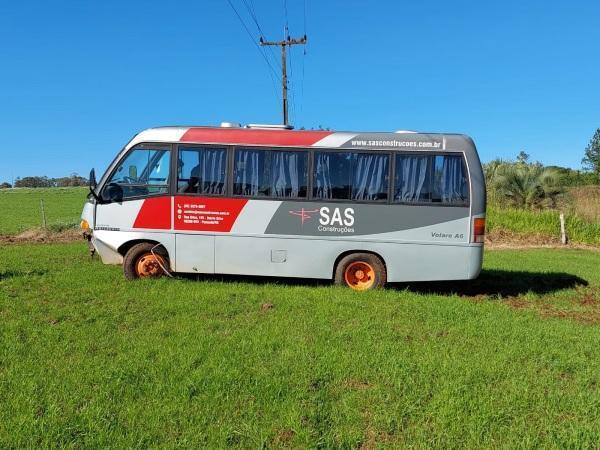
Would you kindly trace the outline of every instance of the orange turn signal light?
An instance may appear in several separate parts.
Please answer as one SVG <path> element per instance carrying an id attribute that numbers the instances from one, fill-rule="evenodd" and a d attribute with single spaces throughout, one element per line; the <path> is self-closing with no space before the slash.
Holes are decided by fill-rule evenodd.
<path id="1" fill-rule="evenodd" d="M 80 224 L 80 228 L 85 231 L 88 231 L 90 228 L 89 224 L 86 220 L 82 220 Z"/>
<path id="2" fill-rule="evenodd" d="M 473 222 L 473 238 L 472 242 L 477 243 L 482 243 L 484 242 L 485 234 L 485 218 L 475 218 Z"/>

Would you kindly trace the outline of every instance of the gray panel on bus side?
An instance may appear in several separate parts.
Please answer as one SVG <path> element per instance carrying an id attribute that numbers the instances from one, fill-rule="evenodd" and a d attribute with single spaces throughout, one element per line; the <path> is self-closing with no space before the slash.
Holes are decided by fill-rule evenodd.
<path id="1" fill-rule="evenodd" d="M 378 204 L 344 203 L 331 203 L 315 201 L 311 202 L 283 201 L 275 212 L 266 229 L 264 234 L 283 235 L 326 236 L 349 236 L 372 235 L 419 228 L 450 222 L 469 217 L 469 207 L 396 205 Z M 323 207 L 328 214 L 322 217 Z"/>
<path id="2" fill-rule="evenodd" d="M 470 278 L 469 270 L 473 246 L 402 244 L 392 244 L 387 248 L 386 257 L 388 281 L 393 282 L 452 280 L 461 280 Z"/>
<path id="3" fill-rule="evenodd" d="M 176 243 L 176 269 L 178 272 L 193 273 L 206 273 L 210 274 L 215 272 L 214 258 L 215 244 L 215 236 L 206 234 L 181 234 L 177 233 L 175 237 Z"/>
<path id="4" fill-rule="evenodd" d="M 347 251 L 359 251 L 367 249 L 382 256 L 388 268 L 388 282 L 440 280 L 455 280 L 469 278 L 469 259 L 472 247 L 464 245 L 436 245 L 382 242 L 371 242 L 365 245 L 357 241 L 334 239 L 305 239 L 277 237 L 254 237 L 219 235 L 215 238 L 215 273 L 331 279 L 335 262 L 339 255 Z M 286 251 L 285 262 L 272 262 L 272 252 Z"/>
<path id="5" fill-rule="evenodd" d="M 292 277 L 331 278 L 331 262 L 328 261 L 333 253 L 322 247 L 318 247 L 315 241 L 311 240 L 251 236 L 217 235 L 215 241 L 215 273 L 273 276 Z"/>

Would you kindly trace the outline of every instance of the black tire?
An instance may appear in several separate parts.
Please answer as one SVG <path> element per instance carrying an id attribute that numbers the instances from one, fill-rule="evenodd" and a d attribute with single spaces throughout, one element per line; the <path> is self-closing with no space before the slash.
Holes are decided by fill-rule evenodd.
<path id="1" fill-rule="evenodd" d="M 342 258 L 335 267 L 334 278 L 335 284 L 349 287 L 356 290 L 367 290 L 385 287 L 387 279 L 387 274 L 385 265 L 379 257 L 370 253 L 352 253 Z M 361 280 L 357 281 L 357 284 L 348 283 L 347 271 L 362 263 L 369 266 L 372 270 L 372 274 L 365 281 Z"/>
<path id="2" fill-rule="evenodd" d="M 133 280 L 143 278 L 138 272 L 137 268 L 138 264 L 142 258 L 153 253 L 162 258 L 161 264 L 168 271 L 170 270 L 168 254 L 163 246 L 158 246 L 154 243 L 143 242 L 135 245 L 130 248 L 125 255 L 123 263 L 123 270 L 125 278 L 129 280 Z M 164 275 L 164 271 L 160 266 L 156 268 L 156 274 L 150 276 L 156 278 Z"/>

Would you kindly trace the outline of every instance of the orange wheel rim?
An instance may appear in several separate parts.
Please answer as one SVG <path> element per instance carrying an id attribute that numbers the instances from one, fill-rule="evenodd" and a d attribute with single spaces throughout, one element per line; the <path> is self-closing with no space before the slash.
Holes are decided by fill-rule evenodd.
<path id="1" fill-rule="evenodd" d="M 364 261 L 357 261 L 349 264 L 344 273 L 344 278 L 347 285 L 353 289 L 358 290 L 365 290 L 371 288 L 375 282 L 375 272 L 372 266 Z"/>
<path id="2" fill-rule="evenodd" d="M 165 267 L 165 261 L 163 257 L 157 254 L 147 253 L 139 258 L 136 265 L 136 274 L 141 278 L 148 278 L 161 276 L 163 273 L 163 267 Z"/>

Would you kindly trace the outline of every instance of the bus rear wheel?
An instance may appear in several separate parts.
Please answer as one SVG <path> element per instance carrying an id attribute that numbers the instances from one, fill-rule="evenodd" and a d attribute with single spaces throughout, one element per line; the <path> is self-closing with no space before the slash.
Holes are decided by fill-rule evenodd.
<path id="1" fill-rule="evenodd" d="M 126 279 L 131 280 L 142 278 L 157 278 L 165 275 L 165 270 L 169 270 L 168 256 L 164 248 L 153 243 L 139 243 L 130 248 L 125 255 L 123 263 L 123 270 Z"/>
<path id="2" fill-rule="evenodd" d="M 334 279 L 336 284 L 347 286 L 354 290 L 361 291 L 382 287 L 386 284 L 387 277 L 385 265 L 381 259 L 375 255 L 368 253 L 352 253 L 342 258 L 338 263 L 336 267 Z"/>

